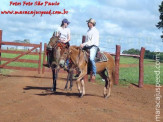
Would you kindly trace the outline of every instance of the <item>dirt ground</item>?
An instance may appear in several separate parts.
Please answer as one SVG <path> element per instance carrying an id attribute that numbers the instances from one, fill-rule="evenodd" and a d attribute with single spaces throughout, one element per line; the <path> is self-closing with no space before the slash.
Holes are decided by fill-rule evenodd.
<path id="1" fill-rule="evenodd" d="M 145 85 L 144 88 L 138 88 L 134 85 L 126 86 L 113 86 L 111 98 L 107 99 L 103 99 L 103 86 L 96 83 L 86 82 L 86 94 L 83 98 L 79 98 L 77 88 L 75 83 L 72 91 L 63 91 L 66 79 L 66 74 L 60 73 L 59 78 L 57 84 L 57 92 L 55 93 L 51 92 L 50 89 L 52 85 L 51 73 L 46 73 L 42 75 L 38 75 L 37 73 L 24 71 L 16 71 L 7 76 L 0 75 L 0 122 L 92 122 L 151 122 L 155 122 L 155 96 L 154 98 L 155 91 L 155 87 L 151 85 Z M 160 106 L 163 106 L 162 102 Z"/>

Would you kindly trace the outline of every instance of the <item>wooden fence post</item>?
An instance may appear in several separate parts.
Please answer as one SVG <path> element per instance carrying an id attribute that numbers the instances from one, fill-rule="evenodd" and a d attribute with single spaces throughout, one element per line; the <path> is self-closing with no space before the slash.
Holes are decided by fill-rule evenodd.
<path id="1" fill-rule="evenodd" d="M 144 66 L 143 62 L 144 64 L 144 59 L 145 49 L 143 46 L 141 49 L 139 61 L 139 83 L 138 84 L 139 88 L 142 88 L 143 87 L 144 77 Z"/>
<path id="2" fill-rule="evenodd" d="M 0 30 L 0 49 L 1 51 L 1 46 L 2 38 L 2 30 Z M 0 53 L 0 60 L 1 58 L 1 52 Z M 1 59 L 0 61 L 0 66 L 1 64 Z M 0 69 L 0 74 L 1 72 L 1 67 Z"/>
<path id="3" fill-rule="evenodd" d="M 47 49 L 47 45 L 48 44 L 44 43 L 44 47 L 43 60 L 43 64 L 46 64 L 46 58 L 47 52 L 46 47 Z M 42 70 L 43 75 L 45 71 L 45 67 L 43 65 Z"/>
<path id="4" fill-rule="evenodd" d="M 86 39 L 86 36 L 83 35 L 82 38 L 82 43 L 84 43 Z"/>
<path id="5" fill-rule="evenodd" d="M 113 84 L 118 85 L 119 81 L 119 68 L 120 56 L 120 52 L 121 48 L 120 45 L 116 45 L 116 49 L 115 62 L 115 83 Z"/>
<path id="6" fill-rule="evenodd" d="M 38 72 L 40 75 L 42 64 L 41 66 L 41 61 L 42 57 L 41 59 L 42 51 L 42 41 L 40 44 L 39 57 L 39 61 Z M 37 52 L 37 49 L 36 50 Z"/>

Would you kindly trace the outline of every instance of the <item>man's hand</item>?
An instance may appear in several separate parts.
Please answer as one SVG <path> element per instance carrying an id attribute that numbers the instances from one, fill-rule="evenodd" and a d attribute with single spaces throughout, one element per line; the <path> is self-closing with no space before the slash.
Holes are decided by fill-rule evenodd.
<path id="1" fill-rule="evenodd" d="M 84 44 L 81 44 L 80 47 L 83 48 L 84 46 Z"/>

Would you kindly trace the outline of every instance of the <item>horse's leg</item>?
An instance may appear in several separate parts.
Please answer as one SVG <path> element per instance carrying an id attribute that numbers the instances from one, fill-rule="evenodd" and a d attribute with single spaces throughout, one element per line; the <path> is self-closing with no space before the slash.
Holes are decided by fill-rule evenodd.
<path id="1" fill-rule="evenodd" d="M 81 72 L 77 80 L 78 81 L 80 82 L 84 77 L 87 73 L 87 66 L 85 66 L 84 69 L 80 70 Z"/>
<path id="2" fill-rule="evenodd" d="M 67 81 L 65 86 L 64 90 L 67 90 L 68 83 L 70 78 L 70 71 L 68 71 Z"/>
<path id="3" fill-rule="evenodd" d="M 69 78 L 70 82 L 70 85 L 69 90 L 72 90 L 73 84 L 73 70 L 74 69 L 70 70 L 70 80 Z"/>
<path id="4" fill-rule="evenodd" d="M 77 81 L 76 84 L 77 84 L 77 88 L 80 94 L 83 92 L 81 91 L 79 83 L 81 82 Z"/>
<path id="5" fill-rule="evenodd" d="M 107 96 L 107 92 L 108 80 L 106 74 L 105 76 L 105 71 L 104 71 L 100 73 L 100 76 L 105 80 L 104 93 L 103 92 L 105 98 Z"/>
<path id="6" fill-rule="evenodd" d="M 110 69 L 109 71 L 107 70 L 108 71 L 108 75 L 109 85 L 109 90 L 107 95 L 106 98 L 110 97 L 111 93 L 112 83 L 113 85 L 113 80 L 112 71 Z"/>
<path id="7" fill-rule="evenodd" d="M 81 82 L 82 89 L 82 93 L 80 97 L 83 97 L 85 94 L 85 88 L 84 79 L 82 79 Z"/>
<path id="8" fill-rule="evenodd" d="M 56 74 L 55 69 L 52 69 L 53 82 L 53 84 L 52 91 L 56 91 Z"/>

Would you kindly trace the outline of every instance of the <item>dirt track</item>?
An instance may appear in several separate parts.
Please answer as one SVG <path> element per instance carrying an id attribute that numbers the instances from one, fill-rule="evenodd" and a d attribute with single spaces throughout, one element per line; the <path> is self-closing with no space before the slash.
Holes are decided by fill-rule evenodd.
<path id="1" fill-rule="evenodd" d="M 71 122 L 105 122 L 155 122 L 155 96 L 154 98 L 155 91 L 154 86 L 148 85 L 141 89 L 140 89 L 135 86 L 131 85 L 127 87 L 121 86 L 114 86 L 112 90 L 112 96 L 108 99 L 104 99 L 102 95 L 103 91 L 103 86 L 95 83 L 86 82 L 86 94 L 83 98 L 79 98 L 75 83 L 72 91 L 68 92 L 63 90 L 65 83 L 66 74 L 60 74 L 59 79 L 57 83 L 57 93 L 49 92 L 52 85 L 51 73 L 47 73 L 43 75 L 38 75 L 32 72 L 25 72 L 19 71 L 15 72 L 8 76 L 0 76 L 0 122 L 53 122 L 57 121 L 58 122 L 62 121 Z"/>

